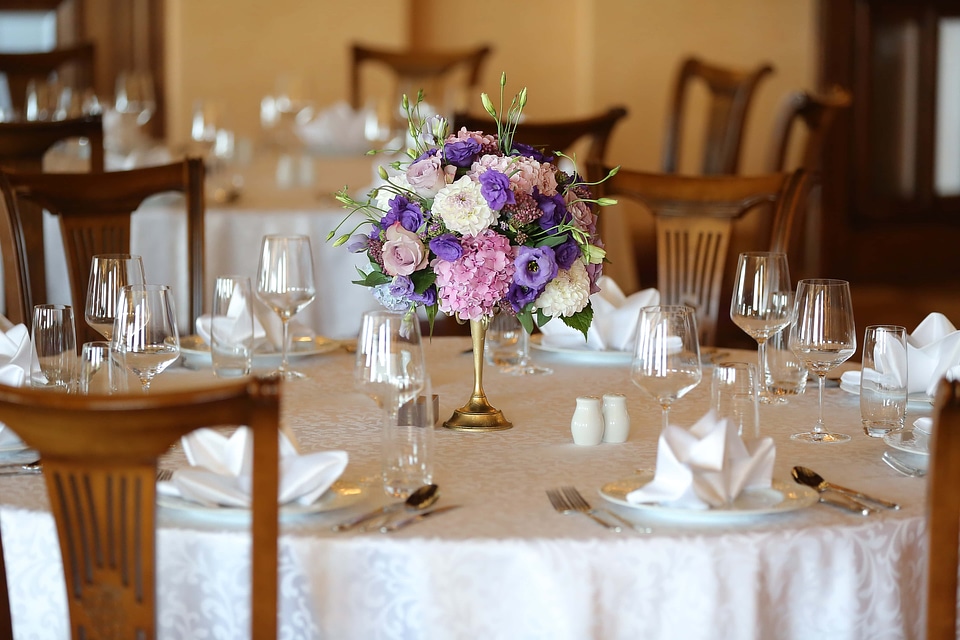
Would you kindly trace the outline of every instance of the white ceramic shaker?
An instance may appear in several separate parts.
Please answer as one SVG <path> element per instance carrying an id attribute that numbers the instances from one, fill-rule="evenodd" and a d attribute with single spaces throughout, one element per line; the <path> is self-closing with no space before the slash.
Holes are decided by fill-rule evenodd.
<path id="1" fill-rule="evenodd" d="M 604 422 L 604 429 L 602 441 L 608 443 L 622 443 L 627 441 L 630 429 L 630 418 L 626 405 L 626 397 L 621 394 L 605 394 L 603 398 L 602 411 Z"/>
<path id="2" fill-rule="evenodd" d="M 594 396 L 584 396 L 576 398 L 576 407 L 571 422 L 571 431 L 575 445 L 597 445 L 602 442 L 604 431 L 604 421 L 600 399 Z"/>

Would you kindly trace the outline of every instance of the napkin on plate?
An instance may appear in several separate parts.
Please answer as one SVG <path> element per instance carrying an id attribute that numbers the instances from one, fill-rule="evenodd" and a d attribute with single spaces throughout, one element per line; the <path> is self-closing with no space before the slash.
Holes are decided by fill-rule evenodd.
<path id="1" fill-rule="evenodd" d="M 907 375 L 908 393 L 923 393 L 932 397 L 935 393 L 938 382 L 951 368 L 960 365 L 960 333 L 942 313 L 930 313 L 907 338 Z M 847 371 L 842 374 L 841 379 L 842 386 L 851 389 L 859 389 L 860 371 Z"/>
<path id="2" fill-rule="evenodd" d="M 745 443 L 738 434 L 736 426 L 725 419 L 718 419 L 712 409 L 689 429 L 669 424 L 659 437 L 656 468 L 653 480 L 644 486 L 629 493 L 626 498 L 631 504 L 654 503 L 675 508 L 702 509 L 724 506 L 735 499 L 744 489 L 770 487 L 776 448 L 771 438 L 762 438 Z"/>
<path id="3" fill-rule="evenodd" d="M 16 387 L 24 386 L 28 379 L 31 366 L 32 345 L 28 329 L 24 324 L 13 325 L 4 317 L 0 316 L 0 366 L 0 384 Z M 16 434 L 0 422 L 0 447 L 6 448 L 17 445 L 22 442 Z"/>
<path id="4" fill-rule="evenodd" d="M 305 122 L 297 122 L 295 129 L 296 135 L 310 149 L 322 154 L 363 154 L 372 147 L 367 134 L 367 127 L 371 125 L 371 118 L 375 127 L 376 113 L 371 109 L 354 110 L 346 101 L 339 101 L 329 107 L 320 111 L 312 118 Z"/>
<path id="5" fill-rule="evenodd" d="M 254 352 L 264 351 L 257 346 L 265 339 L 278 352 L 282 347 L 282 326 L 279 316 L 263 302 L 258 299 L 254 299 L 253 307 L 254 311 Z M 290 319 L 289 324 L 290 337 L 295 340 L 307 338 L 312 339 L 316 334 L 311 328 L 299 322 L 295 319 Z M 195 324 L 196 333 L 209 345 L 211 341 L 210 327 L 212 319 L 210 314 L 204 314 L 197 318 Z M 228 310 L 228 314 L 224 321 L 230 323 L 232 305 Z M 233 316 L 235 324 L 238 316 Z"/>
<path id="6" fill-rule="evenodd" d="M 191 467 L 175 471 L 171 481 L 158 483 L 158 491 L 202 504 L 246 508 L 251 502 L 252 439 L 248 427 L 239 427 L 229 438 L 212 429 L 199 429 L 180 439 Z M 343 472 L 348 462 L 348 453 L 339 450 L 297 454 L 294 444 L 281 431 L 280 436 L 280 485 L 278 499 L 280 504 L 297 503 L 303 505 L 311 504 L 324 494 Z"/>
<path id="7" fill-rule="evenodd" d="M 603 275 L 597 282 L 601 290 L 590 297 L 594 313 L 593 321 L 588 331 L 585 344 L 582 333 L 565 325 L 562 321 L 552 321 L 540 327 L 543 345 L 566 348 L 585 348 L 590 350 L 627 351 L 632 350 L 635 340 L 640 308 L 659 304 L 660 296 L 658 290 L 651 288 L 626 296 L 612 278 Z"/>

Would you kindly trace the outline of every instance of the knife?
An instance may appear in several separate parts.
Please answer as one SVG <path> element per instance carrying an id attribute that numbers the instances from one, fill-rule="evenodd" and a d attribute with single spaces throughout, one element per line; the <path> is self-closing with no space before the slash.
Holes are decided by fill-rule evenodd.
<path id="1" fill-rule="evenodd" d="M 837 493 L 829 494 L 825 493 L 820 494 L 819 502 L 830 505 L 864 516 L 868 516 L 876 512 L 875 510 L 851 499 L 843 494 Z"/>
<path id="2" fill-rule="evenodd" d="M 42 467 L 26 465 L 18 465 L 10 467 L 0 468 L 0 476 L 32 475 L 42 473 Z"/>
<path id="3" fill-rule="evenodd" d="M 380 527 L 379 531 L 382 533 L 388 533 L 398 530 L 427 518 L 433 515 L 443 513 L 460 507 L 462 505 L 447 505 L 427 511 L 421 512 L 415 515 L 386 524 Z"/>

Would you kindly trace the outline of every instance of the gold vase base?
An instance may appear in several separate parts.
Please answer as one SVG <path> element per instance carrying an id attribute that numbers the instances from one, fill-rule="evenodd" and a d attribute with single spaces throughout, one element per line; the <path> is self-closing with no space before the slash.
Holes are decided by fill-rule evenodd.
<path id="1" fill-rule="evenodd" d="M 510 429 L 513 425 L 504 416 L 501 410 L 497 409 L 489 404 L 484 397 L 472 397 L 467 404 L 454 411 L 453 416 L 443 423 L 444 428 L 461 431 L 478 432 L 500 431 Z"/>

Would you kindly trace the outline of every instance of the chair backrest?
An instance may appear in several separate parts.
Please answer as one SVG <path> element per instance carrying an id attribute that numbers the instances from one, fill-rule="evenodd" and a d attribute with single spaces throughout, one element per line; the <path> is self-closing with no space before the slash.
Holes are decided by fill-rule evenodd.
<path id="1" fill-rule="evenodd" d="M 466 73 L 466 89 L 473 89 L 477 87 L 484 62 L 491 52 L 491 47 L 484 45 L 469 49 L 455 50 L 389 50 L 354 44 L 352 50 L 350 97 L 353 108 L 361 108 L 363 101 L 361 86 L 361 69 L 368 64 L 377 64 L 390 70 L 396 79 L 397 86 L 400 90 L 393 93 L 398 100 L 401 92 L 412 93 L 411 99 L 415 96 L 418 89 L 423 88 L 423 83 L 434 83 L 448 76 L 458 69 L 463 69 Z M 427 100 L 435 104 L 444 97 L 427 95 Z"/>
<path id="2" fill-rule="evenodd" d="M 43 472 L 60 542 L 73 638 L 156 638 L 156 480 L 158 460 L 179 437 L 203 426 L 246 425 L 252 430 L 254 444 L 251 522 L 252 534 L 252 573 L 251 577 L 252 639 L 277 637 L 278 443 L 280 388 L 277 380 L 247 379 L 238 382 L 182 392 L 121 396 L 53 395 L 28 388 L 0 387 L 0 418 L 43 457 Z"/>
<path id="3" fill-rule="evenodd" d="M 931 456 L 928 478 L 927 502 L 929 539 L 928 544 L 926 640 L 954 640 L 956 636 L 958 573 L 958 541 L 960 537 L 960 480 L 960 381 L 942 380 L 938 388 L 933 412 L 935 424 L 930 446 Z"/>
<path id="4" fill-rule="evenodd" d="M 614 198 L 625 197 L 639 202 L 654 215 L 656 242 L 656 280 L 662 304 L 685 304 L 696 308 L 701 344 L 712 345 L 717 343 L 718 323 L 730 319 L 719 310 L 727 308 L 732 290 L 732 276 L 739 252 L 753 250 L 785 251 L 807 188 L 807 176 L 801 169 L 794 173 L 745 177 L 737 176 L 683 176 L 671 174 L 652 174 L 620 168 L 619 172 L 600 185 L 602 195 Z M 757 215 L 746 216 L 753 209 Z"/>
<path id="5" fill-rule="evenodd" d="M 44 260 L 42 238 L 36 245 L 22 233 L 28 217 L 41 207 L 59 217 L 72 299 L 75 306 L 82 308 L 85 301 L 91 260 L 94 255 L 104 253 L 130 253 L 131 215 L 148 196 L 172 191 L 183 192 L 186 200 L 189 297 L 189 320 L 191 325 L 203 310 L 204 262 L 204 168 L 200 158 L 189 158 L 172 164 L 124 171 L 95 174 L 5 173 L 0 183 L 11 224 L 8 234 L 0 232 L 0 251 L 3 255 L 8 318 L 14 322 L 29 322 L 34 304 L 46 301 L 31 288 L 29 276 L 37 263 Z M 94 331 L 83 325 L 84 341 L 99 339 Z M 33 203 L 37 208 L 25 211 L 24 202 Z"/>
<path id="6" fill-rule="evenodd" d="M 678 173 L 686 101 L 690 85 L 697 80 L 703 81 L 710 93 L 703 148 L 701 171 L 702 175 L 734 174 L 738 172 L 741 142 L 751 101 L 758 83 L 767 75 L 773 72 L 773 66 L 764 63 L 754 70 L 748 71 L 712 65 L 693 57 L 683 61 L 678 74 L 668 115 L 667 130 L 663 154 L 662 168 L 665 173 Z"/>
<path id="7" fill-rule="evenodd" d="M 793 92 L 787 96 L 774 128 L 773 147 L 767 169 L 772 172 L 787 170 L 787 156 L 797 123 L 802 122 L 805 126 L 807 135 L 803 147 L 803 151 L 799 166 L 809 171 L 816 171 L 820 169 L 820 156 L 824 141 L 839 112 L 851 105 L 851 97 L 849 92 L 839 87 L 833 87 L 828 93 L 822 94 L 800 91 Z"/>
<path id="8" fill-rule="evenodd" d="M 6 75 L 11 102 L 14 108 L 21 114 L 25 114 L 27 88 L 30 81 L 46 82 L 51 73 L 71 70 L 75 74 L 70 85 L 78 89 L 94 87 L 95 47 L 93 43 L 88 42 L 43 52 L 17 53 L 0 53 L 0 72 Z"/>
<path id="9" fill-rule="evenodd" d="M 600 114 L 582 118 L 545 122 L 525 121 L 517 125 L 514 140 L 547 152 L 560 151 L 567 151 L 582 139 L 589 141 L 585 158 L 578 158 L 578 167 L 589 180 L 597 180 L 603 177 L 592 175 L 593 169 L 603 164 L 607 146 L 614 126 L 627 115 L 627 110 L 621 106 L 616 106 Z M 457 131 L 463 126 L 472 131 L 480 130 L 489 133 L 496 123 L 489 117 L 459 113 L 454 116 L 453 131 Z"/>

